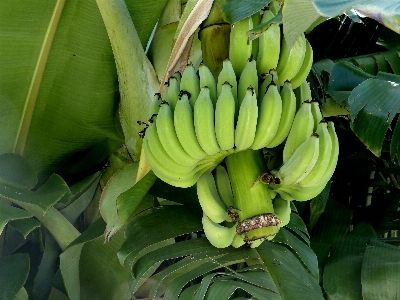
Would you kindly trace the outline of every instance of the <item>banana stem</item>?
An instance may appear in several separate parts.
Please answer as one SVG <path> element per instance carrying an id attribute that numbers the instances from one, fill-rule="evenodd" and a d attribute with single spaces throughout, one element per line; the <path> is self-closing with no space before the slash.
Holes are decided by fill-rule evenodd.
<path id="1" fill-rule="evenodd" d="M 274 210 L 268 186 L 256 180 L 260 175 L 266 172 L 266 169 L 262 154 L 260 150 L 245 150 L 230 155 L 225 159 L 233 190 L 235 205 L 238 210 L 239 222 L 237 230 L 239 234 L 244 234 L 243 238 L 247 241 L 251 241 L 257 239 L 273 235 L 279 230 L 276 225 L 281 222 L 274 214 Z"/>

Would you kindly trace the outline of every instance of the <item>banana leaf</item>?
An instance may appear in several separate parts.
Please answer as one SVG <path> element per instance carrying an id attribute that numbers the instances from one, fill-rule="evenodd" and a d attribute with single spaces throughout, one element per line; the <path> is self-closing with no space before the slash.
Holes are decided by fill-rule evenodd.
<path id="1" fill-rule="evenodd" d="M 397 1 L 385 0 L 379 1 L 371 0 L 367 1 L 359 0 L 344 1 L 338 0 L 313 0 L 313 3 L 319 13 L 322 15 L 330 17 L 334 17 L 347 11 L 353 9 L 363 15 L 374 19 L 396 32 L 400 34 L 400 5 Z"/>
<path id="2" fill-rule="evenodd" d="M 109 155 L 123 143 L 124 138 L 119 121 L 118 109 L 119 97 L 116 66 L 108 35 L 95 0 L 49 0 L 32 3 L 26 0 L 5 0 L 0 2 L 0 102 L 2 109 L 0 113 L 0 153 L 13 152 L 22 155 L 30 162 L 37 173 L 41 184 L 52 173 L 58 173 L 68 181 L 76 182 L 107 159 Z M 137 46 L 145 47 L 166 1 L 127 1 L 128 8 L 137 27 L 140 41 Z"/>

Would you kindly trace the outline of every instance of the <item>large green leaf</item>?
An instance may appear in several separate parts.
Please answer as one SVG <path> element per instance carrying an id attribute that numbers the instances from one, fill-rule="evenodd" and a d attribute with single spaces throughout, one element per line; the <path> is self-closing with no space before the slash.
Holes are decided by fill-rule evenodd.
<path id="1" fill-rule="evenodd" d="M 13 300 L 23 286 L 28 276 L 29 270 L 29 256 L 26 254 L 17 254 L 4 257 L 0 257 L 0 299 L 3 300 Z"/>
<path id="2" fill-rule="evenodd" d="M 358 11 L 363 15 L 370 17 L 380 22 L 387 27 L 400 34 L 400 5 L 398 2 L 390 0 L 374 1 L 376 0 L 352 0 L 348 1 L 338 0 L 313 0 L 315 6 L 319 13 L 326 16 L 333 17 L 342 14 L 342 13 L 351 9 Z"/>
<path id="3" fill-rule="evenodd" d="M 317 279 L 308 270 L 304 268 L 302 264 L 292 252 L 283 245 L 271 242 L 264 242 L 262 245 L 256 248 L 268 269 L 283 299 L 324 299 L 322 292 Z"/>
<path id="4" fill-rule="evenodd" d="M 297 38 L 311 26 L 320 16 L 320 15 L 316 10 L 311 0 L 288 0 L 284 2 L 282 13 L 283 15 L 283 30 L 286 41 L 290 49 L 293 46 Z"/>
<path id="5" fill-rule="evenodd" d="M 224 19 L 228 22 L 232 24 L 245 18 L 253 14 L 269 4 L 272 0 L 255 0 L 251 1 L 247 0 L 228 0 L 226 4 L 222 7 L 222 11 L 224 16 Z"/>
<path id="6" fill-rule="evenodd" d="M 379 157 L 381 153 L 382 145 L 386 132 L 400 107 L 400 103 L 398 100 L 400 96 L 400 85 L 395 83 L 376 79 L 368 79 L 355 88 L 352 92 L 348 101 L 349 109 L 353 123 L 352 128 L 355 133 L 360 139 L 375 155 Z"/>
<path id="7" fill-rule="evenodd" d="M 384 299 L 396 299 L 400 294 L 400 285 L 398 284 L 400 280 L 400 251 L 399 247 L 389 245 L 373 239 L 368 245 L 365 254 L 361 274 L 363 298 L 367 300 Z"/>
<path id="8" fill-rule="evenodd" d="M 101 17 L 93 0 L 89 1 L 42 1 L 33 5 L 30 1 L 19 0 L 17 1 L 0 1 L 0 26 L 2 34 L 0 38 L 0 67 L 2 71 L 0 78 L 0 100 L 3 108 L 0 113 L 0 125 L 3 130 L 0 141 L 0 153 L 15 152 L 24 155 L 32 165 L 42 179 L 55 171 L 63 175 L 73 175 L 70 173 L 81 173 L 99 164 L 123 141 L 116 117 L 116 72 L 110 45 Z"/>
<path id="9" fill-rule="evenodd" d="M 364 257 L 366 246 L 370 240 L 376 238 L 375 232 L 369 224 L 363 223 L 356 226 L 352 232 L 332 247 L 330 254 L 324 269 L 323 282 L 324 289 L 331 299 L 361 299 L 362 295 L 361 284 L 361 268 Z"/>
<path id="10" fill-rule="evenodd" d="M 70 299 L 127 299 L 130 294 L 129 284 L 130 278 L 130 274 L 119 264 L 116 253 L 122 242 L 122 235 L 117 235 L 110 243 L 104 244 L 103 235 L 105 224 L 103 220 L 99 219 L 75 240 L 60 256 L 60 268 L 66 290 Z"/>

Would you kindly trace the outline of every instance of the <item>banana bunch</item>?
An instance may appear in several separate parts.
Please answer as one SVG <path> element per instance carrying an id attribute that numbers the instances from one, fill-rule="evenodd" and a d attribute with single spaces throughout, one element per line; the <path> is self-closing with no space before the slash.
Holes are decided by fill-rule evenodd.
<path id="1" fill-rule="evenodd" d="M 232 64 L 228 59 L 224 61 L 222 70 L 216 81 L 206 65 L 200 65 L 198 70 L 199 78 L 192 64 L 186 67 L 181 77 L 175 75 L 165 84 L 163 97 L 155 95 L 159 108 L 157 113 L 152 116 L 146 129 L 143 146 L 148 161 L 152 169 L 158 177 L 169 184 L 179 187 L 188 187 L 194 185 L 202 174 L 208 170 L 212 170 L 228 155 L 235 152 L 251 149 L 257 150 L 266 147 L 275 147 L 284 141 L 288 134 L 296 111 L 296 98 L 290 83 L 286 81 L 281 89 L 275 84 L 271 75 L 263 81 L 259 88 L 256 61 L 250 58 L 247 63 L 238 82 Z"/>
<path id="2" fill-rule="evenodd" d="M 242 73 L 246 65 L 246 60 L 253 54 L 257 54 L 254 58 L 256 61 L 258 77 L 270 73 L 271 70 L 275 69 L 279 79 L 279 85 L 282 86 L 285 81 L 290 81 L 294 89 L 301 85 L 306 79 L 311 69 L 313 61 L 313 51 L 311 46 L 303 34 L 298 37 L 293 46 L 290 49 L 281 31 L 280 24 L 276 23 L 271 23 L 267 29 L 258 37 L 258 43 L 248 43 L 247 32 L 253 28 L 253 18 L 249 17 L 233 24 L 230 35 L 230 42 L 229 57 L 238 78 Z M 267 23 L 275 17 L 274 9 L 263 11 L 261 23 Z M 258 49 L 252 49 L 252 47 L 258 47 Z"/>
<path id="3" fill-rule="evenodd" d="M 197 70 L 189 63 L 182 74 L 176 73 L 165 83 L 163 96 L 156 94 L 152 111 L 153 115 L 140 135 L 144 137 L 143 146 L 146 157 L 153 171 L 160 179 L 173 186 L 185 188 L 197 184 L 197 194 L 203 213 L 202 223 L 205 235 L 215 247 L 222 248 L 230 246 L 239 247 L 245 244 L 255 248 L 264 241 L 272 239 L 282 227 L 289 223 L 291 210 L 290 200 L 310 200 L 321 192 L 335 170 L 339 150 L 338 141 L 333 123 L 323 120 L 318 102 L 312 101 L 310 88 L 305 80 L 312 66 L 312 48 L 302 34 L 290 50 L 281 32 L 280 25 L 273 23 L 262 33 L 257 42 L 247 43 L 247 31 L 260 21 L 260 16 L 247 18 L 233 25 L 230 35 L 229 57 L 223 62 L 221 71 L 216 78 L 205 64 L 201 64 Z M 283 163 L 279 168 L 268 172 L 260 149 L 276 147 L 283 143 Z M 277 14 L 277 6 L 273 9 L 264 11 L 261 17 L 261 23 L 269 22 Z"/>
<path id="4" fill-rule="evenodd" d="M 327 122 L 323 120 L 317 102 L 313 102 L 305 101 L 297 113 L 283 151 L 283 165 L 277 170 L 270 172 L 278 178 L 279 184 L 270 186 L 285 200 L 291 200 L 304 201 L 309 200 L 320 194 L 332 176 L 337 164 L 339 149 L 338 139 L 335 130 L 333 122 Z"/>

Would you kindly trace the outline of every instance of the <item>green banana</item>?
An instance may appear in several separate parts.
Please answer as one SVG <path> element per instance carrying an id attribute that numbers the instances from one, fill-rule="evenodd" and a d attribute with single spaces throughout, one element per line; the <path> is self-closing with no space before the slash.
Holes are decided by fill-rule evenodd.
<path id="1" fill-rule="evenodd" d="M 183 166 L 175 161 L 171 157 L 165 150 L 161 143 L 157 132 L 156 125 L 153 121 L 149 126 L 146 131 L 145 138 L 148 144 L 149 149 L 151 149 L 152 154 L 158 159 L 156 160 L 163 162 L 164 167 L 169 170 L 173 170 L 177 174 L 183 177 L 190 173 L 194 168 L 194 166 Z"/>
<path id="2" fill-rule="evenodd" d="M 311 102 L 304 102 L 299 110 L 296 114 L 294 118 L 293 123 L 286 142 L 283 152 L 283 162 L 286 163 L 299 146 L 313 133 L 314 121 L 313 116 L 311 110 Z"/>
<path id="3" fill-rule="evenodd" d="M 322 184 L 321 180 L 326 171 L 331 157 L 332 145 L 332 140 L 328 130 L 328 125 L 325 121 L 321 121 L 318 126 L 317 133 L 319 136 L 319 154 L 317 162 L 312 170 L 304 179 L 299 182 L 299 185 L 307 187 L 308 186 L 314 186 Z"/>
<path id="4" fill-rule="evenodd" d="M 179 97 L 180 89 L 180 84 L 178 80 L 174 77 L 170 77 L 168 81 L 168 88 L 165 90 L 164 91 L 163 99 L 168 102 L 171 109 L 173 111 L 175 107 L 177 101 Z"/>
<path id="5" fill-rule="evenodd" d="M 231 63 L 228 58 L 227 59 L 223 61 L 223 66 L 221 71 L 218 76 L 217 85 L 217 91 L 218 97 L 221 93 L 223 84 L 227 82 L 230 84 L 233 97 L 234 97 L 235 101 L 237 101 L 237 83 L 236 76 Z"/>
<path id="6" fill-rule="evenodd" d="M 229 83 L 231 87 L 231 91 L 235 101 L 235 119 L 236 121 L 239 109 L 238 98 L 238 94 L 237 96 L 238 90 L 236 76 L 231 63 L 228 58 L 227 59 L 223 61 L 223 67 L 221 71 L 218 76 L 217 85 L 217 92 L 218 96 L 220 96 L 222 89 L 223 83 L 224 85 L 227 81 Z"/>
<path id="7" fill-rule="evenodd" d="M 282 114 L 279 122 L 279 126 L 277 131 L 275 135 L 271 141 L 265 146 L 268 148 L 273 148 L 279 145 L 285 140 L 289 133 L 292 126 L 293 122 L 296 112 L 296 99 L 290 84 L 289 82 L 285 82 L 282 89 L 281 93 L 280 93 L 282 101 Z"/>
<path id="8" fill-rule="evenodd" d="M 271 69 L 268 73 L 272 75 L 272 81 L 277 85 L 279 92 L 282 85 L 280 82 L 278 74 L 276 69 Z"/>
<path id="9" fill-rule="evenodd" d="M 190 103 L 193 109 L 196 100 L 200 92 L 200 81 L 195 69 L 192 64 L 188 64 L 185 69 L 182 75 L 180 86 L 180 89 L 189 93 L 190 95 Z"/>
<path id="10" fill-rule="evenodd" d="M 258 57 L 259 47 L 259 39 L 255 39 L 251 41 L 252 45 L 252 52 L 251 56 L 255 59 Z M 260 24 L 262 16 L 260 11 L 257 12 L 251 16 L 252 18 L 253 24 L 253 28 L 257 27 Z"/>
<path id="11" fill-rule="evenodd" d="M 237 248 L 238 248 L 245 244 L 245 242 L 241 236 L 237 234 L 236 234 L 233 239 L 233 240 L 231 244 L 232 247 Z"/>
<path id="12" fill-rule="evenodd" d="M 311 102 L 312 100 L 312 96 L 310 87 L 307 81 L 304 81 L 300 86 L 293 90 L 296 96 L 297 102 L 297 110 L 299 110 L 303 102 L 307 101 Z"/>
<path id="13" fill-rule="evenodd" d="M 280 180 L 282 185 L 291 185 L 295 184 L 305 178 L 315 165 L 319 155 L 319 138 L 317 134 L 312 134 L 308 139 L 297 148 L 291 156 L 281 167 L 277 173 L 277 176 Z"/>
<path id="14" fill-rule="evenodd" d="M 255 93 L 257 94 L 258 92 L 258 79 L 257 72 L 256 61 L 251 58 L 250 58 L 242 72 L 240 76 L 239 82 L 238 85 L 238 102 L 239 108 L 245 96 L 249 87 L 253 88 Z"/>
<path id="15" fill-rule="evenodd" d="M 313 131 L 316 132 L 319 124 L 323 118 L 319 105 L 319 102 L 315 100 L 314 100 L 312 101 L 311 102 L 311 111 L 313 116 L 314 122 L 314 124 Z"/>
<path id="16" fill-rule="evenodd" d="M 294 200 L 299 201 L 307 201 L 319 195 L 325 187 L 326 183 L 320 185 L 312 187 L 303 187 L 296 184 L 294 185 L 284 185 L 276 189 L 276 190 L 282 198 L 282 199 L 290 201 Z"/>
<path id="17" fill-rule="evenodd" d="M 178 80 L 179 84 L 181 82 L 182 74 L 181 75 L 180 71 L 176 71 L 175 73 L 174 71 L 173 77 L 174 77 Z"/>
<path id="18" fill-rule="evenodd" d="M 261 84 L 260 86 L 259 84 L 259 90 L 257 99 L 258 101 L 258 106 L 261 107 L 261 104 L 267 91 L 269 85 L 271 84 L 272 80 L 272 75 L 268 73 L 267 75 L 266 73 Z"/>
<path id="19" fill-rule="evenodd" d="M 215 170 L 215 181 L 218 193 L 222 201 L 228 208 L 231 207 L 235 207 L 232 189 L 231 188 L 231 184 L 228 173 L 224 166 L 220 165 L 218 165 Z"/>
<path id="20" fill-rule="evenodd" d="M 199 178 L 197 182 L 197 193 L 200 205 L 203 211 L 212 221 L 216 223 L 220 223 L 224 221 L 232 221 L 228 213 L 228 209 L 221 199 L 218 193 L 214 179 L 213 174 L 209 171 L 205 171 Z"/>
<path id="21" fill-rule="evenodd" d="M 272 0 L 269 5 L 269 10 L 275 15 L 277 15 L 281 8 L 281 4 L 277 1 L 276 0 Z"/>
<path id="22" fill-rule="evenodd" d="M 296 41 L 291 49 L 289 49 L 285 38 L 283 38 L 280 56 L 277 68 L 277 72 L 279 77 L 280 86 L 287 80 L 291 81 L 290 80 L 295 77 L 302 65 L 304 59 L 306 47 L 306 40 L 303 33 Z"/>
<path id="23" fill-rule="evenodd" d="M 246 64 L 252 53 L 252 44 L 248 42 L 247 32 L 253 28 L 253 24 L 252 17 L 248 17 L 233 24 L 230 35 L 229 55 L 229 59 L 231 62 L 237 78 L 240 76 Z"/>
<path id="24" fill-rule="evenodd" d="M 299 70 L 295 76 L 290 80 L 294 89 L 301 85 L 306 79 L 311 69 L 313 62 L 313 50 L 310 44 L 306 38 L 305 43 L 306 41 L 306 46 L 304 58 L 303 62 Z"/>
<path id="25" fill-rule="evenodd" d="M 328 121 L 328 131 L 330 135 L 332 143 L 331 157 L 330 158 L 328 166 L 327 166 L 325 174 L 323 176 L 320 181 L 323 183 L 329 181 L 335 171 L 338 159 L 339 151 L 339 147 L 338 138 L 335 131 L 334 123 L 330 121 L 329 123 Z"/>
<path id="26" fill-rule="evenodd" d="M 204 232 L 207 238 L 212 245 L 217 248 L 225 248 L 231 245 L 233 241 L 236 234 L 236 228 L 237 227 L 233 226 L 229 228 L 212 221 L 207 215 L 203 213 L 202 223 Z"/>
<path id="27" fill-rule="evenodd" d="M 282 100 L 280 95 L 275 84 L 271 84 L 268 88 L 263 100 L 259 111 L 259 115 L 257 124 L 255 137 L 252 145 L 251 146 L 252 149 L 257 150 L 266 147 L 275 136 L 278 130 L 282 113 Z"/>
<path id="28" fill-rule="evenodd" d="M 200 82 L 200 88 L 207 87 L 208 87 L 210 93 L 210 97 L 214 106 L 215 107 L 217 99 L 217 87 L 215 79 L 213 75 L 207 66 L 203 64 L 200 64 L 199 68 Z"/>
<path id="29" fill-rule="evenodd" d="M 187 93 L 183 93 L 180 100 L 177 102 L 174 113 L 174 125 L 177 137 L 181 144 L 183 148 L 189 155 L 195 159 L 200 160 L 204 158 L 207 154 L 203 150 L 199 144 L 196 135 L 194 126 L 194 122 L 193 111 L 189 101 Z"/>
<path id="30" fill-rule="evenodd" d="M 202 172 L 198 172 L 203 170 L 198 166 L 188 173 L 180 173 L 168 168 L 164 165 L 164 161 L 161 161 L 161 157 L 159 160 L 153 153 L 147 139 L 144 139 L 143 144 L 145 154 L 148 162 L 151 168 L 156 175 L 158 177 L 165 182 L 174 186 L 184 188 L 189 187 L 194 185 Z M 211 163 L 208 168 L 212 167 Z"/>
<path id="31" fill-rule="evenodd" d="M 274 200 L 274 214 L 283 222 L 279 224 L 276 226 L 281 227 L 285 226 L 289 223 L 290 219 L 291 210 L 290 203 L 289 201 L 285 200 L 280 196 L 276 196 Z"/>
<path id="32" fill-rule="evenodd" d="M 173 160 L 182 165 L 187 166 L 194 166 L 199 160 L 191 157 L 184 149 L 180 143 L 175 131 L 173 114 L 168 104 L 165 103 L 161 105 L 159 112 L 157 116 L 156 123 L 157 132 L 162 145 L 167 153 Z"/>
<path id="33" fill-rule="evenodd" d="M 215 133 L 214 116 L 214 107 L 212 102 L 210 98 L 210 91 L 208 87 L 203 87 L 200 92 L 198 99 L 196 101 L 194 108 L 194 118 L 195 130 L 198 142 L 203 150 L 209 155 L 213 155 L 221 151 L 217 141 Z"/>
<path id="34" fill-rule="evenodd" d="M 259 53 L 257 57 L 257 67 L 258 75 L 261 76 L 261 74 L 268 73 L 272 69 L 276 69 L 278 65 L 280 50 L 281 32 L 279 24 L 275 23 L 270 25 L 270 27 L 260 35 L 259 40 Z M 262 22 L 263 23 L 267 22 L 275 16 L 271 11 L 266 10 L 263 15 Z"/>
<path id="35" fill-rule="evenodd" d="M 256 95 L 253 88 L 249 88 L 244 98 L 240 107 L 238 119 L 235 131 L 235 145 L 237 151 L 248 149 L 253 143 L 256 132 L 258 113 L 257 100 Z"/>
<path id="36" fill-rule="evenodd" d="M 219 147 L 223 150 L 228 150 L 233 148 L 235 144 L 235 109 L 236 103 L 231 91 L 231 87 L 229 83 L 225 83 L 222 87 L 222 90 L 219 96 L 216 104 L 215 115 L 215 135 L 217 139 Z"/>

